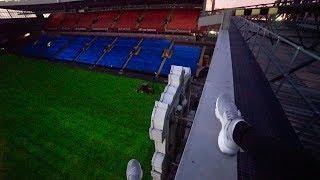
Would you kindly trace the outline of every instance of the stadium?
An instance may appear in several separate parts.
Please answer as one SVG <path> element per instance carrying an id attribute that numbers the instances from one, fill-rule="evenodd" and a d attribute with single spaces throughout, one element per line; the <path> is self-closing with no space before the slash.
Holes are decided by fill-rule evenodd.
<path id="1" fill-rule="evenodd" d="M 290 148 L 306 154 L 318 162 L 320 151 L 319 121 L 320 97 L 319 65 L 320 57 L 319 14 L 320 2 L 316 0 L 305 1 L 275 0 L 266 1 L 240 2 L 234 4 L 217 0 L 174 0 L 158 1 L 128 0 L 110 1 L 88 0 L 51 0 L 45 1 L 33 0 L 13 1 L 0 1 L 0 179 L 129 179 L 129 165 L 132 159 L 138 160 L 141 170 L 140 179 L 260 179 L 260 156 L 256 159 L 256 151 L 249 151 L 232 136 L 236 149 L 231 156 L 225 155 L 219 138 L 225 125 L 220 118 L 227 118 L 230 123 L 235 119 L 247 122 L 250 128 Z M 227 95 L 239 110 L 230 116 L 230 107 L 219 117 L 218 100 Z M 288 162 L 279 155 L 279 162 Z M 276 154 L 274 163 L 278 162 Z"/>

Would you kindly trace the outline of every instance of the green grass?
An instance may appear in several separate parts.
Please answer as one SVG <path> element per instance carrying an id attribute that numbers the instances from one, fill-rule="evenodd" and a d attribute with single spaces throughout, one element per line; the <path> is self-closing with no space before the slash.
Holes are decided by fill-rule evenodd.
<path id="1" fill-rule="evenodd" d="M 116 76 L 74 68 L 61 64 L 53 64 L 13 55 L 0 56 L 0 178 L 11 179 L 124 179 L 127 162 L 133 158 L 138 159 L 143 167 L 145 177 L 150 179 L 151 160 L 154 149 L 152 142 L 149 138 L 148 131 L 150 124 L 150 117 L 154 103 L 159 97 L 165 85 L 153 83 L 156 93 L 152 95 L 137 93 L 136 89 L 145 81 L 129 78 Z"/>

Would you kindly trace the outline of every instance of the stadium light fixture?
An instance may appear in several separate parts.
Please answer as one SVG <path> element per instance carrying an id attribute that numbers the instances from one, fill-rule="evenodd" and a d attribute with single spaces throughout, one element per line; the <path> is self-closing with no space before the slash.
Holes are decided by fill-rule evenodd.
<path id="1" fill-rule="evenodd" d="M 219 33 L 217 31 L 211 30 L 209 32 L 210 35 L 217 35 Z"/>
<path id="2" fill-rule="evenodd" d="M 51 43 L 53 43 L 51 41 L 47 43 L 47 47 L 51 47 Z"/>
<path id="3" fill-rule="evenodd" d="M 24 35 L 25 38 L 31 35 L 30 33 L 27 33 L 25 34 Z"/>

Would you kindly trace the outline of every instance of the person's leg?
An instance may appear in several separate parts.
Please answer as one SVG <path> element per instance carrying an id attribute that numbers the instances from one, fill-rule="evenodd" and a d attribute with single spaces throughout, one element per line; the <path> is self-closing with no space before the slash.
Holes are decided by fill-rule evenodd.
<path id="1" fill-rule="evenodd" d="M 256 170 L 255 179 L 274 179 L 288 177 L 287 170 L 283 171 L 284 162 L 286 162 L 282 160 L 287 159 L 285 156 L 289 156 L 287 153 L 283 154 L 280 149 L 279 145 L 273 138 L 269 138 L 264 136 L 260 136 L 259 133 L 255 132 L 252 127 L 251 127 L 245 122 L 239 122 L 235 127 L 233 133 L 233 138 L 235 143 L 245 152 L 252 158 L 256 165 Z"/>
<path id="2" fill-rule="evenodd" d="M 260 136 L 260 133 L 255 132 L 251 126 L 246 122 L 245 121 L 241 121 L 235 125 L 234 131 L 232 132 L 232 136 L 234 141 L 243 151 L 247 152 L 251 152 L 255 154 L 259 154 L 264 153 L 268 151 L 270 152 L 273 148 L 272 144 L 274 143 L 269 142 L 271 138 L 267 138 L 263 136 Z"/>
<path id="3" fill-rule="evenodd" d="M 233 133 L 233 138 L 235 143 L 240 146 L 243 151 L 247 152 L 256 163 L 257 167 L 257 173 L 256 175 L 257 179 L 312 179 L 320 175 L 318 171 L 319 165 L 316 159 L 309 154 L 298 148 L 294 146 L 290 145 L 275 138 L 261 135 L 251 127 L 245 122 L 243 121 L 236 124 Z"/>
<path id="4" fill-rule="evenodd" d="M 216 102 L 215 113 L 216 116 L 219 120 L 221 124 L 221 129 L 219 133 L 218 140 L 218 145 L 221 151 L 226 154 L 230 155 L 234 155 L 238 152 L 239 148 L 239 146 L 234 142 L 233 137 L 233 133 L 234 129 L 238 123 L 243 122 L 245 122 L 241 116 L 240 113 L 235 105 L 232 100 L 230 96 L 224 94 L 218 98 Z"/>
<path id="5" fill-rule="evenodd" d="M 127 167 L 126 174 L 127 180 L 141 180 L 143 176 L 143 172 L 140 164 L 138 160 L 133 159 L 128 162 Z"/>
<path id="6" fill-rule="evenodd" d="M 315 175 L 317 170 L 317 165 L 313 159 L 301 150 L 286 144 L 274 138 L 260 135 L 260 133 L 255 131 L 248 123 L 244 121 L 230 96 L 222 95 L 217 99 L 215 112 L 222 125 L 222 128 L 218 138 L 219 145 L 222 152 L 231 155 L 236 154 L 239 148 L 248 153 L 256 163 L 258 168 L 257 176 L 259 179 L 282 178 L 286 178 L 311 177 Z"/>

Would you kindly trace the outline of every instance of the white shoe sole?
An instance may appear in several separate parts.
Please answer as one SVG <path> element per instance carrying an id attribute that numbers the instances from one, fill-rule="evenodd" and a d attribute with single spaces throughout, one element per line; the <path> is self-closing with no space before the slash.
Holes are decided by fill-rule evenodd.
<path id="1" fill-rule="evenodd" d="M 220 131 L 218 137 L 218 145 L 222 153 L 224 153 L 228 155 L 234 155 L 238 152 L 239 148 L 234 142 L 233 139 L 227 140 L 228 136 L 225 134 L 227 131 L 227 130 L 222 128 L 225 126 L 223 126 Z M 229 141 L 234 143 L 234 145 L 230 144 L 226 144 L 226 141 Z M 237 123 L 240 121 L 236 122 Z M 235 147 L 232 147 L 233 146 Z"/>
<path id="2" fill-rule="evenodd" d="M 235 119 L 229 122 L 233 124 L 227 125 L 228 121 L 228 119 L 221 117 L 224 115 L 220 115 L 219 110 L 218 112 L 219 102 L 219 97 L 217 101 L 216 100 L 215 114 L 216 116 L 219 120 L 221 124 L 221 129 L 219 133 L 218 140 L 218 145 L 222 153 L 224 153 L 228 155 L 234 155 L 238 152 L 239 148 L 234 142 L 233 139 L 227 139 L 228 137 L 225 133 L 229 130 L 225 129 L 223 129 L 227 126 L 231 126 L 232 130 L 231 133 L 238 122 L 243 121 L 242 119 Z M 226 141 L 232 142 L 230 144 L 226 143 Z M 238 115 L 240 114 L 239 110 L 238 112 L 237 111 Z"/>

